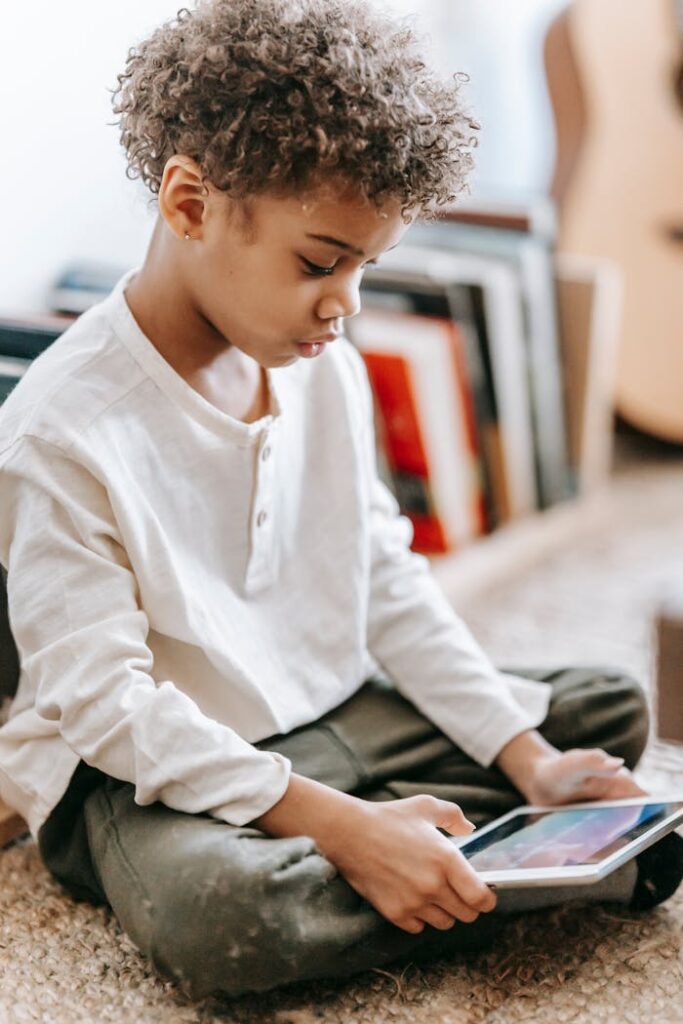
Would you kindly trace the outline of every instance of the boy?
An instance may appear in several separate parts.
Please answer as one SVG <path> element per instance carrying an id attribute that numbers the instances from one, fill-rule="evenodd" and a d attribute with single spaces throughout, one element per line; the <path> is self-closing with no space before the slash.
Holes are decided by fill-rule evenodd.
<path id="1" fill-rule="evenodd" d="M 110 903 L 125 930 L 159 970 L 197 997 L 216 991 L 234 995 L 304 978 L 341 975 L 406 956 L 473 947 L 488 935 L 496 899 L 442 833 L 460 834 L 519 803 L 622 796 L 640 792 L 629 772 L 646 744 L 647 714 L 641 690 L 618 673 L 578 670 L 510 675 L 496 671 L 435 586 L 425 560 L 409 552 L 410 528 L 375 475 L 371 396 L 360 357 L 341 336 L 344 320 L 358 311 L 362 268 L 400 241 L 411 220 L 459 194 L 469 166 L 473 127 L 458 106 L 457 85 L 440 83 L 418 58 L 412 37 L 360 3 L 332 0 L 208 0 L 160 29 L 129 55 L 116 106 L 131 174 L 139 174 L 158 198 L 158 217 L 146 260 L 36 361 L 3 408 L 0 424 L 0 559 L 7 568 L 10 614 L 22 664 L 20 688 L 0 737 L 1 794 L 25 815 L 47 866 L 75 897 Z M 652 868 L 653 858 L 630 864 L 590 891 L 592 897 L 645 907 L 665 898 L 679 880 Z M 551 890 L 542 898 L 550 904 L 568 895 Z M 533 905 L 508 897 L 507 910 Z"/>

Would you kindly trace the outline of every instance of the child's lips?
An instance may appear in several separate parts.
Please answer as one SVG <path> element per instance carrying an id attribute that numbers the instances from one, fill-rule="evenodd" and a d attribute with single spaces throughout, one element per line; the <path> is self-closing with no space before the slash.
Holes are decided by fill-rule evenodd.
<path id="1" fill-rule="evenodd" d="M 321 354 L 325 348 L 325 343 L 321 341 L 317 341 L 313 342 L 302 342 L 296 343 L 302 356 L 306 358 L 313 358 Z"/>
<path id="2" fill-rule="evenodd" d="M 333 341 L 340 336 L 338 333 L 329 333 L 313 339 L 297 343 L 302 355 L 306 358 L 312 358 L 321 354 L 324 350 L 327 343 Z"/>

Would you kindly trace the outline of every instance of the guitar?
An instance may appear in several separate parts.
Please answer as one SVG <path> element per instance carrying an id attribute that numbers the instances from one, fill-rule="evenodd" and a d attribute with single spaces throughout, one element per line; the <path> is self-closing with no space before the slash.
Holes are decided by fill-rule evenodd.
<path id="1" fill-rule="evenodd" d="M 557 130 L 557 158 L 551 192 L 558 205 L 559 251 L 609 257 L 619 268 L 625 285 L 615 388 L 615 406 L 623 418 L 642 431 L 683 444 L 683 0 L 574 0 L 553 23 L 544 42 L 546 74 Z"/>

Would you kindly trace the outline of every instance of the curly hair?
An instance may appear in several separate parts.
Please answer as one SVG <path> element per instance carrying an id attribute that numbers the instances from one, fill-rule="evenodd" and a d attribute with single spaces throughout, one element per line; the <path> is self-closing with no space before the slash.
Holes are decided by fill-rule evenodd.
<path id="1" fill-rule="evenodd" d="M 346 182 L 379 207 L 387 198 L 399 202 L 402 211 L 430 217 L 464 191 L 479 126 L 461 107 L 459 92 L 463 74 L 444 80 L 426 66 L 417 48 L 418 38 L 406 23 L 398 23 L 362 0 L 200 0 L 195 10 L 184 9 L 128 53 L 125 71 L 117 76 L 118 88 L 112 91 L 129 178 L 141 178 L 154 195 L 159 192 L 165 163 L 174 154 L 190 155 L 200 167 L 205 181 L 239 199 L 265 192 L 296 194 L 328 178 Z"/>

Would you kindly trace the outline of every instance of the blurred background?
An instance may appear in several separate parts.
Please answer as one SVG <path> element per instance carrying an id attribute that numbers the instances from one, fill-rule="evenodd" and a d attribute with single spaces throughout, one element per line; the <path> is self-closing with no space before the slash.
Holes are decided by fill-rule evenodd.
<path id="1" fill-rule="evenodd" d="M 109 89 L 114 86 L 129 47 L 147 35 L 158 23 L 175 15 L 179 5 L 175 0 L 119 0 L 114 4 L 93 3 L 89 0 L 41 1 L 9 4 L 3 10 L 3 56 L 0 66 L 0 138 L 4 140 L 0 177 L 3 197 L 2 238 L 3 272 L 0 278 L 0 313 L 44 309 L 47 288 L 65 264 L 86 259 L 130 267 L 142 259 L 153 220 L 147 194 L 139 182 L 128 182 L 111 111 Z M 417 27 L 430 38 L 434 58 L 445 72 L 466 71 L 472 78 L 464 93 L 482 127 L 472 194 L 537 192 L 548 187 L 553 160 L 554 134 L 542 69 L 542 35 L 562 0 L 393 0 L 388 5 L 401 15 L 412 16 Z"/>
<path id="2" fill-rule="evenodd" d="M 506 229 L 519 227 L 549 244 L 560 279 L 589 271 L 562 263 L 566 255 L 588 257 L 601 280 L 585 322 L 602 317 L 601 337 L 589 343 L 602 353 L 603 396 L 628 423 L 665 441 L 683 444 L 683 86 L 683 0 L 497 0 L 375 0 L 398 16 L 408 18 L 425 38 L 432 60 L 444 74 L 467 73 L 462 97 L 481 127 L 468 200 L 475 209 L 521 212 L 524 222 L 497 220 L 488 225 Z M 110 98 L 129 48 L 178 11 L 178 0 L 120 0 L 115 4 L 95 4 L 86 0 L 38 1 L 8 5 L 2 14 L 5 44 L 0 69 L 0 137 L 4 142 L 0 173 L 3 199 L 0 317 L 22 317 L 58 311 L 75 314 L 106 292 L 123 270 L 142 262 L 155 217 L 155 205 L 140 182 L 127 180 Z M 576 334 L 572 318 L 579 300 L 574 295 L 564 300 L 564 334 Z M 448 236 L 447 247 L 459 249 L 468 240 L 464 234 Z M 420 238 L 424 244 L 441 243 L 447 235 Z M 545 346 L 552 349 L 552 325 L 547 322 Z M 66 276 L 71 297 L 56 291 Z M 9 342 L 1 354 L 13 354 Z"/>

